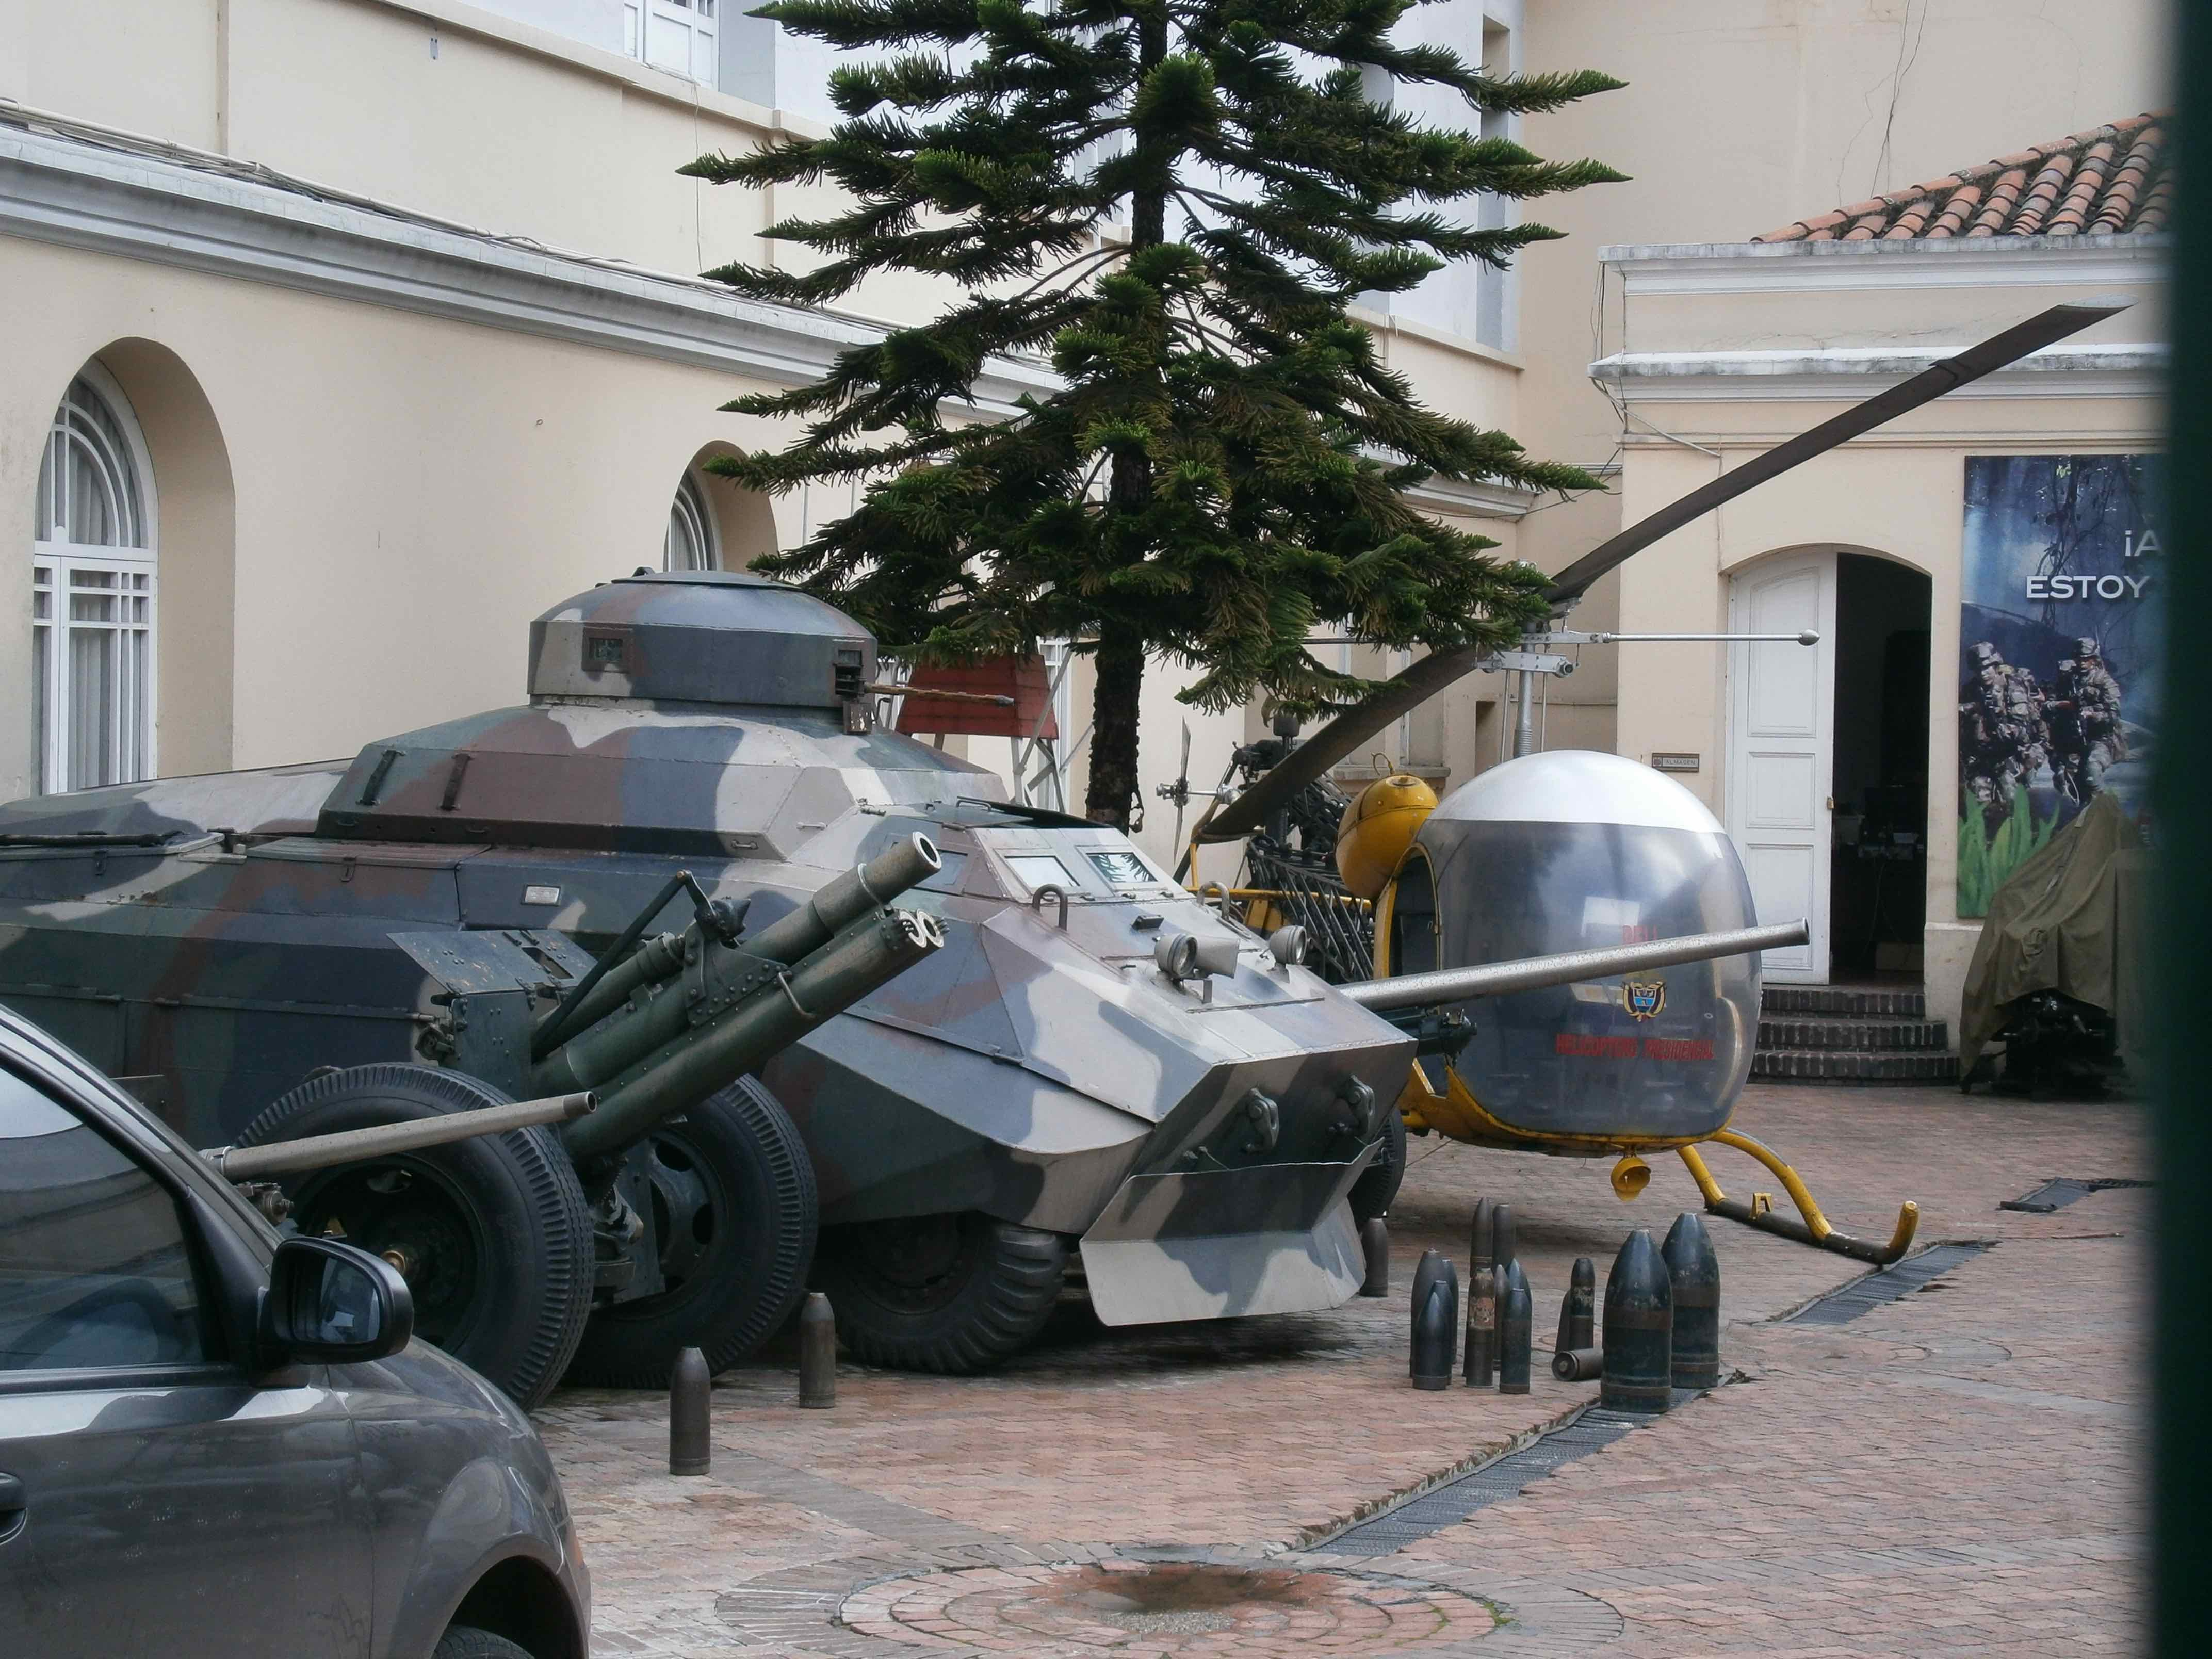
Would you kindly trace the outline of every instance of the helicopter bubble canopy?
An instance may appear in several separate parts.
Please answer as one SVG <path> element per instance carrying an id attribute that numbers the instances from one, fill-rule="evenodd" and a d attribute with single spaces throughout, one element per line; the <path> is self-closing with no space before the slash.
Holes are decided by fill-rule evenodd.
<path id="1" fill-rule="evenodd" d="M 1399 872 L 1384 923 L 1388 971 L 1402 974 L 1753 927 L 1754 906 L 1741 859 L 1720 823 L 1688 789 L 1650 769 L 1615 755 L 1566 750 L 1524 757 L 1486 772 L 1449 795 L 1426 820 Z M 1477 1034 L 1453 1067 L 1484 1110 L 1511 1133 L 1588 1142 L 1593 1152 L 1625 1139 L 1695 1139 L 1724 1125 L 1751 1067 L 1759 999 L 1757 957 L 1741 955 L 1491 998 L 1465 1006 Z M 1432 1086 L 1443 1082 L 1441 1061 L 1423 1061 Z"/>

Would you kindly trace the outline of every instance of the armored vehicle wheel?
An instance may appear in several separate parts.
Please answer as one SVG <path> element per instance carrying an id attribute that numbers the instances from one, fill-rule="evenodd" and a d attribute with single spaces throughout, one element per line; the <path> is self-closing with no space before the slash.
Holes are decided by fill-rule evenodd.
<path id="1" fill-rule="evenodd" d="M 963 1375 L 993 1366 L 1025 1346 L 1041 1328 L 1059 1299 L 1068 1250 L 1060 1236 L 1009 1224 L 972 1212 L 851 1224 L 825 1231 L 814 1281 L 830 1297 L 840 1339 L 863 1362 L 895 1368 Z"/>
<path id="2" fill-rule="evenodd" d="M 1355 1222 L 1364 1226 L 1368 1220 L 1387 1213 L 1402 1182 L 1407 1157 L 1407 1133 L 1403 1118 L 1394 1103 L 1383 1112 L 1383 1141 L 1370 1167 L 1355 1181 L 1346 1195 Z"/>
<path id="3" fill-rule="evenodd" d="M 712 1373 L 735 1364 L 776 1331 L 803 1293 L 816 1243 L 817 1208 L 812 1164 L 794 1124 L 764 1086 L 746 1077 L 687 1113 L 655 1127 L 647 1137 L 654 1232 L 660 1247 L 659 1268 L 668 1288 L 660 1293 L 595 1309 L 568 1373 L 570 1382 L 610 1387 L 665 1389 L 674 1361 L 684 1346 L 701 1347 Z"/>
<path id="4" fill-rule="evenodd" d="M 384 1255 L 399 1267 L 414 1296 L 416 1334 L 474 1368 L 526 1410 L 540 1403 L 562 1375 L 584 1330 L 592 1280 L 592 1237 L 589 1212 L 574 1170 L 554 1131 L 542 1125 L 290 1176 L 282 1182 L 302 1234 L 332 1234 Z M 381 1063 L 323 1074 L 277 1099 L 238 1137 L 241 1146 L 418 1119 L 501 1103 L 509 1097 L 465 1074 L 410 1064 Z"/>

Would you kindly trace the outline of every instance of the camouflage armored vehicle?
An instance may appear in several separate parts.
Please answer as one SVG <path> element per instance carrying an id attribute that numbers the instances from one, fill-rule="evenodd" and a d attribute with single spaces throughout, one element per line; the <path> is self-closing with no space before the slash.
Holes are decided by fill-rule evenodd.
<path id="1" fill-rule="evenodd" d="M 927 840 L 933 863 L 901 901 L 930 915 L 945 944 L 732 1083 L 579 1162 L 595 1240 L 594 1308 L 572 1376 L 649 1383 L 679 1343 L 728 1364 L 763 1335 L 811 1268 L 854 1353 L 886 1364 L 962 1372 L 996 1362 L 1035 1334 L 1076 1268 L 1108 1324 L 1322 1309 L 1351 1296 L 1361 1277 L 1355 1217 L 1385 1208 L 1399 1176 L 1391 1136 L 1414 1042 L 1300 967 L 1293 935 L 1267 943 L 1182 890 L 1116 830 L 1008 804 L 994 775 L 872 725 L 875 643 L 847 616 L 799 591 L 738 572 L 626 577 L 563 602 L 531 626 L 527 703 L 370 743 L 349 763 L 166 780 L 0 806 L 0 996 L 140 1091 L 200 1145 L 341 1130 L 397 1106 L 363 1099 L 358 1069 L 412 1066 L 409 1115 L 442 1109 L 428 1083 L 549 1094 L 601 1085 L 621 1054 L 598 1054 L 599 1025 L 620 1007 L 664 1034 L 710 1016 L 743 981 L 702 974 L 699 956 L 744 908 L 743 950 L 777 961 L 851 920 L 817 915 L 836 891 L 881 906 L 855 869 Z M 532 1339 L 527 1294 L 485 1280 L 483 1239 L 514 1212 L 428 1152 L 406 1170 L 313 1172 L 292 1193 L 302 1225 L 399 1240 L 419 1309 L 471 1309 L 519 1342 Z M 686 933 L 647 936 L 684 874 L 695 878 Z M 579 997 L 585 947 L 614 966 Z"/>

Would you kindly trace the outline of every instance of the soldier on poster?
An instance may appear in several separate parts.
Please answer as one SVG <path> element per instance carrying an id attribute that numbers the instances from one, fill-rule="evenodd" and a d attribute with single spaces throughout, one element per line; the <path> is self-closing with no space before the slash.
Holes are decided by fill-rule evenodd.
<path id="1" fill-rule="evenodd" d="M 2052 770 L 2058 787 L 2076 804 L 2085 805 L 2100 792 L 2106 769 L 2129 757 L 2121 689 L 2103 660 L 2099 640 L 2087 635 L 2075 638 L 2075 656 L 2061 662 L 2053 696 L 2048 705 L 2051 714 Z"/>

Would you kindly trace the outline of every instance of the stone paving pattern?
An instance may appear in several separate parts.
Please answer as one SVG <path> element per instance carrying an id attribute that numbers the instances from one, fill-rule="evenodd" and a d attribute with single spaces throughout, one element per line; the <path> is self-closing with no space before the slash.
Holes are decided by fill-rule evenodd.
<path id="1" fill-rule="evenodd" d="M 1995 1209 L 2050 1176 L 2148 1176 L 2139 1113 L 2127 1104 L 2028 1103 L 1936 1090 L 1752 1087 L 1735 1124 L 1790 1157 L 1838 1225 L 1886 1239 L 1902 1197 L 1922 1203 L 1921 1238 L 2002 1241 L 1926 1290 L 1840 1328 L 1767 1322 L 1863 1272 L 1862 1265 L 1717 1219 L 1709 1222 L 1724 1275 L 1724 1361 L 1747 1377 L 1413 1547 L 1371 1560 L 1297 1553 L 1352 1519 L 1504 1451 L 1594 1398 L 1594 1385 L 1556 1383 L 1540 1358 L 1530 1395 L 1413 1391 L 1404 1382 L 1407 1285 L 1423 1247 L 1448 1249 L 1465 1267 L 1467 1218 L 1479 1194 L 1512 1202 L 1545 1346 L 1575 1255 L 1607 1261 L 1629 1224 L 1663 1229 L 1697 1194 L 1677 1159 L 1655 1159 L 1651 1188 L 1632 1206 L 1613 1198 L 1606 1164 L 1490 1153 L 1419 1138 L 1393 1224 L 1394 1295 L 1320 1315 L 1109 1332 L 1071 1304 L 1036 1351 L 988 1377 L 945 1380 L 842 1368 L 836 1411 L 797 1411 L 792 1351 L 774 1351 L 717 1380 L 714 1473 L 699 1480 L 665 1476 L 665 1401 L 609 1391 L 563 1391 L 539 1415 L 577 1514 L 596 1588 L 595 1652 L 805 1658 L 939 1651 L 1148 1655 L 1244 1652 L 1682 1655 L 2066 1654 L 2124 1650 L 2136 1640 L 2148 1193 L 2116 1189 L 2043 1217 Z M 1313 1568 L 1318 1604 L 1353 1605 L 1377 1574 L 1415 1601 L 1436 1595 L 1504 1613 L 1495 1631 L 1474 1618 L 1408 1644 L 1381 1626 L 1260 1629 L 1243 1601 L 1206 1608 L 1230 1626 L 1085 1620 L 1053 1599 L 1075 1564 L 1121 1571 L 1136 1557 L 1239 1571 Z M 1741 1154 L 1712 1147 L 1707 1159 L 1731 1196 L 1776 1183 Z"/>

